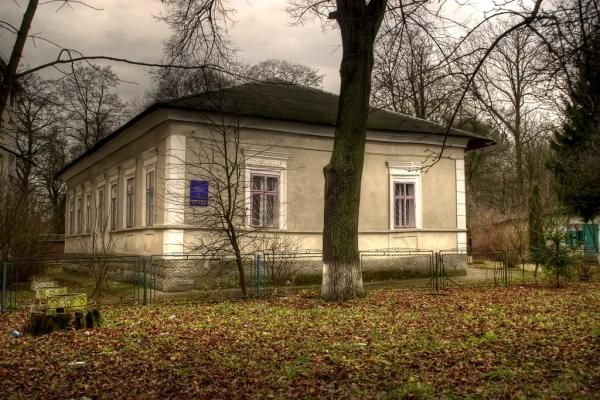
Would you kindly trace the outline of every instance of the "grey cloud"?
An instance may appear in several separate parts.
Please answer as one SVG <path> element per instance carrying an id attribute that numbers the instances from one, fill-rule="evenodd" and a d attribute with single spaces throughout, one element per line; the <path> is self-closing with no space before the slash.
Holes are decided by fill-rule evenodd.
<path id="1" fill-rule="evenodd" d="M 41 6 L 35 17 L 31 32 L 45 37 L 65 47 L 79 50 L 88 55 L 108 55 L 152 62 L 162 59 L 162 43 L 169 35 L 169 29 L 153 17 L 161 12 L 162 8 L 160 1 L 138 0 L 97 0 L 89 2 L 104 9 L 99 11 L 76 5 L 56 13 L 56 5 Z M 334 31 L 323 32 L 319 23 L 290 26 L 288 17 L 284 10 L 286 0 L 234 0 L 229 4 L 238 11 L 234 17 L 235 23 L 230 30 L 230 35 L 235 46 L 240 49 L 239 58 L 248 63 L 254 63 L 271 58 L 278 58 L 301 63 L 317 68 L 325 75 L 324 84 L 326 90 L 337 92 L 339 86 L 338 67 L 341 54 L 339 48 L 339 33 Z M 147 69 L 123 64 L 112 64 L 115 71 L 122 80 L 132 82 L 122 84 L 119 89 L 120 94 L 128 100 L 143 96 L 150 84 Z M 29 41 L 24 52 L 23 64 L 33 66 L 56 59 L 58 48 L 46 43 Z M 20 8 L 13 2 L 4 0 L 0 18 L 18 27 L 25 7 L 25 0 L 19 0 Z M 9 56 L 15 35 L 0 31 L 0 51 L 5 58 Z M 57 76 L 52 70 L 44 71 L 44 76 Z"/>

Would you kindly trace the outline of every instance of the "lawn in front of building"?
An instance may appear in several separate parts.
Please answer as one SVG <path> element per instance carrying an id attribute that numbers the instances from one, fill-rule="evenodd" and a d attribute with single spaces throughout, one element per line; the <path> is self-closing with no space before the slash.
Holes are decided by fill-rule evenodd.
<path id="1" fill-rule="evenodd" d="M 40 337 L 10 338 L 9 329 L 21 327 L 27 316 L 26 310 L 0 315 L 0 398 L 158 398 L 383 398 L 592 398 L 600 394 L 600 283 L 571 284 L 566 288 L 515 287 L 508 289 L 454 289 L 440 295 L 417 290 L 375 290 L 362 299 L 340 304 L 321 302 L 314 291 L 286 297 L 219 303 L 194 302 L 145 306 L 107 305 L 102 311 L 106 322 L 100 329 L 58 332 Z"/>

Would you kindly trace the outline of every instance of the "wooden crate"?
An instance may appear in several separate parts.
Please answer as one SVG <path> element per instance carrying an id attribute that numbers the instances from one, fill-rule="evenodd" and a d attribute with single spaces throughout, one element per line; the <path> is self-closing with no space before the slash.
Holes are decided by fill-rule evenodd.
<path id="1" fill-rule="evenodd" d="M 47 299 L 47 314 L 52 315 L 60 313 L 82 312 L 86 312 L 87 308 L 87 295 L 83 293 L 75 293 L 73 294 L 68 294 L 62 295 L 52 296 Z"/>
<path id="2" fill-rule="evenodd" d="M 35 291 L 36 291 L 43 288 L 52 288 L 59 287 L 59 286 L 58 282 L 50 278 L 46 277 L 34 277 L 32 281 L 31 289 Z"/>
<path id="3" fill-rule="evenodd" d="M 43 287 L 36 290 L 36 299 L 43 300 L 45 300 L 53 296 L 65 295 L 68 294 L 68 288 L 64 287 Z"/>

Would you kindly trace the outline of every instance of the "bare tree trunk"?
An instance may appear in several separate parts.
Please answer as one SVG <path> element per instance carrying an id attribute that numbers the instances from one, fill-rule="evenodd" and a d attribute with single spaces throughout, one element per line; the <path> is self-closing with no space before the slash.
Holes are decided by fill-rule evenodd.
<path id="1" fill-rule="evenodd" d="M 367 6 L 364 0 L 337 0 L 337 12 L 329 17 L 337 19 L 341 32 L 343 51 L 340 73 L 341 79 L 340 95 L 333 151 L 329 164 L 324 168 L 325 182 L 325 196 L 323 246 L 323 275 L 321 295 L 324 300 L 347 300 L 363 294 L 363 286 L 358 244 L 358 229 L 360 198 L 370 92 L 371 88 L 371 73 L 374 61 L 373 50 L 374 41 L 385 11 L 386 0 L 371 0 Z"/>
<path id="2" fill-rule="evenodd" d="M 237 236 L 233 236 L 231 241 L 232 247 L 234 251 L 236 262 L 239 274 L 239 282 L 242 293 L 243 298 L 248 298 L 246 283 L 245 272 L 243 266 L 243 261 L 241 255 L 241 251 L 237 240 Z"/>
<path id="3" fill-rule="evenodd" d="M 17 34 L 16 41 L 11 53 L 10 59 L 3 77 L 2 85 L 0 88 L 0 116 L 3 113 L 14 85 L 16 73 L 26 41 L 30 27 L 38 5 L 38 0 L 29 0 L 27 8 L 24 14 L 20 28 Z"/>

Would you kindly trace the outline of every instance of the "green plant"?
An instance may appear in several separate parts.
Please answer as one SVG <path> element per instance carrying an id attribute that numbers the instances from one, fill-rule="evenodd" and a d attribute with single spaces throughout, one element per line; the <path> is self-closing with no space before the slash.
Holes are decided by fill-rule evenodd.
<path id="1" fill-rule="evenodd" d="M 543 229 L 543 244 L 532 249 L 532 256 L 542 264 L 547 274 L 555 283 L 556 287 L 560 287 L 561 283 L 561 279 L 570 279 L 571 271 L 579 262 L 579 258 L 574 248 L 569 244 L 568 233 L 565 228 L 567 220 L 562 213 L 555 213 L 546 218 Z"/>
<path id="2" fill-rule="evenodd" d="M 543 263 L 542 250 L 545 246 L 544 234 L 543 217 L 540 195 L 539 186 L 536 181 L 532 186 L 529 201 L 528 223 L 529 239 L 529 250 L 532 259 L 535 263 L 535 268 L 534 275 L 537 279 L 538 266 Z"/>

